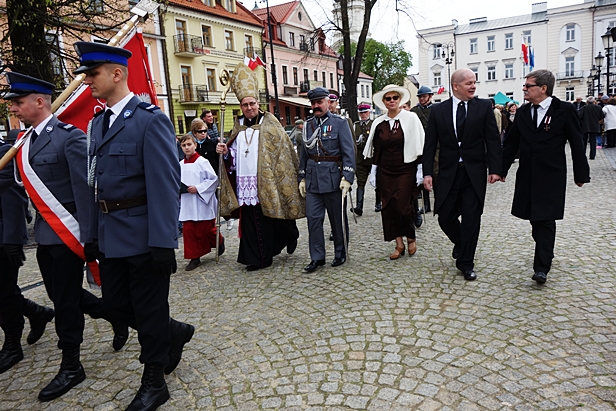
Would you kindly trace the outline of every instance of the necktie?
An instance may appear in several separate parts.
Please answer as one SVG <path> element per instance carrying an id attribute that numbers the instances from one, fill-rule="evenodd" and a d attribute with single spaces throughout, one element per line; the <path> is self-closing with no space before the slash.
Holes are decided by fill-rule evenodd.
<path id="1" fill-rule="evenodd" d="M 33 130 L 31 134 L 31 137 L 30 138 L 33 145 L 34 143 L 38 137 L 38 136 L 37 132 Z"/>
<path id="2" fill-rule="evenodd" d="M 103 134 L 102 132 L 103 137 L 105 136 L 109 128 L 110 120 L 111 115 L 113 114 L 112 110 L 108 109 L 105 112 L 103 120 Z"/>
<path id="3" fill-rule="evenodd" d="M 533 109 L 532 116 L 533 123 L 536 129 L 538 126 L 537 122 L 538 116 L 538 111 L 539 105 L 533 105 Z"/>
<path id="4" fill-rule="evenodd" d="M 463 134 L 464 129 L 464 125 L 466 117 L 466 108 L 465 104 L 462 100 L 458 105 L 456 113 L 456 128 L 457 136 L 458 140 L 460 140 Z"/>

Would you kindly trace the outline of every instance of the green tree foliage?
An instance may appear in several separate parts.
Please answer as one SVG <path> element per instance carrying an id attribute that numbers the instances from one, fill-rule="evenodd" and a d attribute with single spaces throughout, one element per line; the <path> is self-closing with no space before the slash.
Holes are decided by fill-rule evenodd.
<path id="1" fill-rule="evenodd" d="M 406 77 L 408 69 L 412 66 L 412 55 L 404 50 L 404 39 L 395 43 L 381 43 L 371 38 L 366 40 L 365 49 L 361 65 L 361 71 L 374 79 L 372 88 L 374 92 L 378 91 L 388 84 L 392 84 L 403 85 Z"/>

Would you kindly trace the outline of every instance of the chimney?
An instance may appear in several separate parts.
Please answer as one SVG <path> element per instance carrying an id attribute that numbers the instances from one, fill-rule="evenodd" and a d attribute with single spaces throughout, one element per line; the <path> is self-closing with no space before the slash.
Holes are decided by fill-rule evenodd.
<path id="1" fill-rule="evenodd" d="M 544 12 L 548 11 L 547 10 L 547 2 L 543 2 L 539 3 L 536 3 L 532 4 L 532 14 Z"/>
<path id="2" fill-rule="evenodd" d="M 457 28 L 458 26 L 458 20 L 456 19 L 452 19 L 452 25 Z"/>

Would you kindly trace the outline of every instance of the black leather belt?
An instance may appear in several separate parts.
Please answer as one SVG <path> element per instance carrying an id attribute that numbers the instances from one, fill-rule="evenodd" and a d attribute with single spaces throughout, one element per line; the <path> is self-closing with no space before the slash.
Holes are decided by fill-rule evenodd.
<path id="1" fill-rule="evenodd" d="M 313 160 L 318 162 L 322 161 L 327 162 L 338 162 L 342 161 L 342 156 L 324 156 L 310 155 L 309 158 Z"/>
<path id="2" fill-rule="evenodd" d="M 131 198 L 122 200 L 99 200 L 99 206 L 103 213 L 109 213 L 107 212 L 123 209 L 139 206 L 147 204 L 147 196 L 145 195 L 135 197 Z"/>

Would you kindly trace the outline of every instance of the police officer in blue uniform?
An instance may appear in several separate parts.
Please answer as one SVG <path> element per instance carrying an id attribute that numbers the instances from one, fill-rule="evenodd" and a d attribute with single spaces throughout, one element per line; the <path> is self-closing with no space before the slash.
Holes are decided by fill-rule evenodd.
<path id="1" fill-rule="evenodd" d="M 141 349 L 140 362 L 145 365 L 140 390 L 126 410 L 154 410 L 169 399 L 169 393 L 164 377 L 175 369 L 181 358 L 183 347 L 193 336 L 194 326 L 170 319 L 168 299 L 171 274 L 176 272 L 175 249 L 178 242 L 177 218 L 179 209 L 180 167 L 177 157 L 175 133 L 170 119 L 156 106 L 143 102 L 130 91 L 127 84 L 129 51 L 97 43 L 77 42 L 74 46 L 80 58 L 80 67 L 74 72 L 86 74 L 84 83 L 90 87 L 93 97 L 106 100 L 107 106 L 103 114 L 95 116 L 91 123 L 89 180 L 94 188 L 95 202 L 92 202 L 91 237 L 86 245 L 86 259 L 91 260 L 98 256 L 105 308 L 123 322 L 137 330 Z"/>
<path id="2" fill-rule="evenodd" d="M 299 149 L 300 160 L 298 177 L 300 194 L 306 197 L 306 214 L 308 222 L 311 262 L 304 268 L 304 272 L 313 272 L 319 267 L 325 265 L 325 246 L 323 226 L 326 209 L 334 237 L 335 257 L 331 264 L 334 268 L 346 262 L 344 241 L 348 241 L 348 221 L 346 215 L 346 199 L 344 206 L 342 198 L 349 190 L 354 178 L 355 166 L 354 141 L 347 120 L 340 116 L 329 112 L 329 91 L 321 86 L 308 92 L 314 116 L 305 123 L 303 143 Z M 343 239 L 343 222 L 346 228 L 347 239 Z"/>
<path id="3" fill-rule="evenodd" d="M 23 122 L 32 126 L 34 130 L 29 141 L 28 161 L 33 171 L 53 196 L 78 222 L 81 240 L 87 238 L 89 211 L 87 197 L 89 191 L 84 170 L 87 162 L 86 137 L 82 131 L 71 125 L 60 122 L 51 112 L 51 98 L 54 88 L 53 84 L 15 72 L 6 73 L 10 88 L 4 99 L 11 101 L 10 112 Z M 46 220 L 37 212 L 34 229 L 37 246 L 37 260 L 48 296 L 54 302 L 56 332 L 59 338 L 58 346 L 62 351 L 62 361 L 58 374 L 39 394 L 39 400 L 49 401 L 59 397 L 84 380 L 85 372 L 80 362 L 80 345 L 83 340 L 84 312 L 94 318 L 104 318 L 111 322 L 104 310 L 102 300 L 82 288 L 84 261 L 67 246 Z M 118 349 L 126 342 L 127 328 L 115 323 L 114 331 L 126 334 Z"/>
<path id="4" fill-rule="evenodd" d="M 15 180 L 13 159 L 0 172 L 0 326 L 5 334 L 4 346 L 0 352 L 0 373 L 5 372 L 24 358 L 20 340 L 24 327 L 24 315 L 29 319 L 31 329 L 27 339 L 28 344 L 33 344 L 40 339 L 44 332 L 47 323 L 53 319 L 54 315 L 53 309 L 38 305 L 31 300 L 24 298 L 18 285 L 18 271 L 25 260 L 23 249 L 28 240 L 26 217 L 28 206 L 26 192 Z M 0 140 L 0 158 L 8 151 L 11 145 Z"/>

